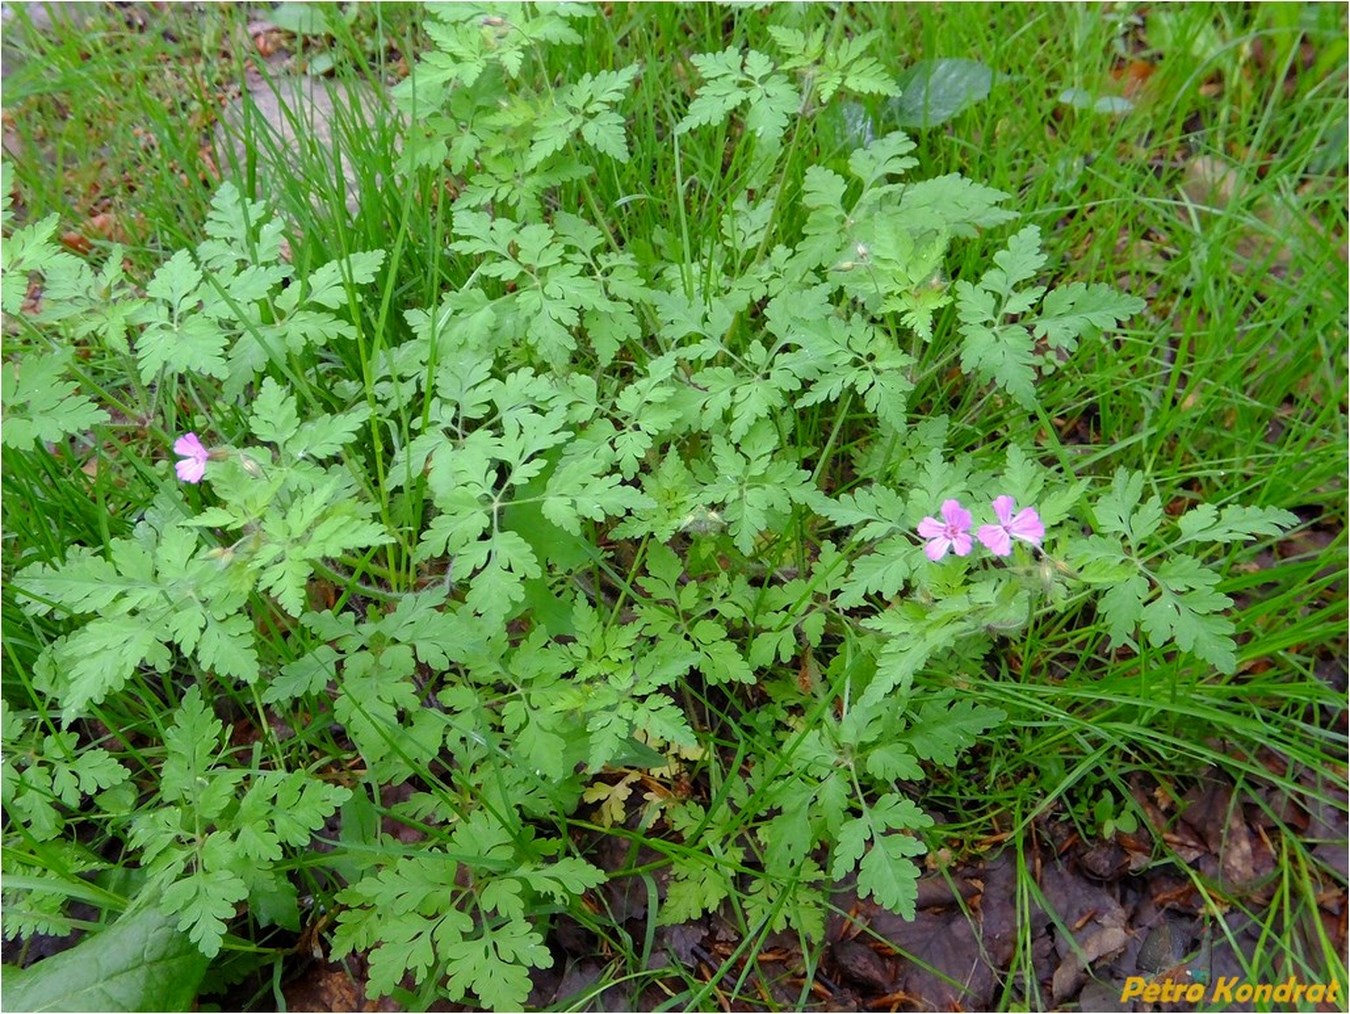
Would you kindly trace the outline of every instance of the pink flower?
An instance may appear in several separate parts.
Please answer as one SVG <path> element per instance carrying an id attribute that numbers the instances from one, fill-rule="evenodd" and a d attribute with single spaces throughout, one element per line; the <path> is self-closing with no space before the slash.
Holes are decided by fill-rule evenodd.
<path id="1" fill-rule="evenodd" d="M 917 530 L 920 537 L 929 540 L 924 549 L 929 559 L 935 562 L 941 560 L 950 547 L 958 556 L 966 556 L 971 552 L 972 544 L 969 532 L 972 521 L 972 515 L 962 507 L 958 500 L 950 499 L 943 502 L 940 512 L 944 520 L 940 522 L 932 517 L 925 517 L 920 523 Z"/>
<path id="2" fill-rule="evenodd" d="M 204 476 L 206 464 L 211 453 L 204 447 L 195 433 L 189 432 L 177 440 L 173 446 L 174 452 L 184 458 L 175 464 L 178 479 L 190 483 L 199 483 Z"/>
<path id="3" fill-rule="evenodd" d="M 991 504 L 999 522 L 995 525 L 983 525 L 978 529 L 977 538 L 985 547 L 998 556 L 1008 556 L 1011 552 L 1014 538 L 1039 546 L 1044 533 L 1044 526 L 1034 508 L 1026 508 L 1014 515 L 1015 502 L 1013 497 L 1005 495 L 996 498 Z"/>

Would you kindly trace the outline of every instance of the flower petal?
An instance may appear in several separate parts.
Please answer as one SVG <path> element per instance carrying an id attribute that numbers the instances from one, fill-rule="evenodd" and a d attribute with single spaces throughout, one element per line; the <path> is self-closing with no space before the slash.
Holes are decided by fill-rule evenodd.
<path id="1" fill-rule="evenodd" d="M 958 531 L 968 531 L 972 522 L 972 515 L 962 507 L 959 501 L 955 499 L 950 499 L 943 502 L 941 509 L 941 514 L 948 524 Z"/>
<path id="2" fill-rule="evenodd" d="M 965 532 L 961 532 L 954 535 L 951 541 L 955 554 L 962 557 L 969 555 L 972 549 L 972 541 L 970 535 Z"/>
<path id="3" fill-rule="evenodd" d="M 1001 525 L 985 525 L 980 527 L 977 533 L 978 540 L 990 551 L 998 556 L 1008 556 L 1011 552 L 1011 539 L 1008 531 Z"/>
<path id="4" fill-rule="evenodd" d="M 1013 497 L 1007 495 L 1003 495 L 993 499 L 992 506 L 994 511 L 1001 525 L 1005 526 L 1009 525 L 1012 519 L 1015 502 Z"/>
<path id="5" fill-rule="evenodd" d="M 931 517 L 926 517 L 918 524 L 917 531 L 921 538 L 929 539 L 941 537 L 945 531 L 945 525 Z"/>
<path id="6" fill-rule="evenodd" d="M 939 537 L 932 540 L 927 543 L 924 548 L 925 553 L 930 560 L 934 562 L 940 561 L 945 555 L 951 543 L 948 539 Z"/>
<path id="7" fill-rule="evenodd" d="M 1038 544 L 1044 535 L 1044 526 L 1035 510 L 1031 508 L 1026 508 L 1007 524 L 1007 529 L 1010 534 L 1025 541 L 1032 542 Z"/>
<path id="8" fill-rule="evenodd" d="M 178 478 L 183 481 L 194 484 L 200 482 L 205 475 L 205 460 L 200 460 L 194 456 L 178 461 L 175 467 Z"/>
<path id="9" fill-rule="evenodd" d="M 173 449 L 176 454 L 205 461 L 208 455 L 207 449 L 203 446 L 195 433 L 189 432 L 178 439 L 174 444 Z"/>

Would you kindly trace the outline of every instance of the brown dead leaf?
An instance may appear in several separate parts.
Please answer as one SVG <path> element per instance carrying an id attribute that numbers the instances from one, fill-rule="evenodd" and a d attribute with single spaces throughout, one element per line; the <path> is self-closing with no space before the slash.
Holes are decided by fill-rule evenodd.
<path id="1" fill-rule="evenodd" d="M 922 1010 L 971 1010 L 990 1009 L 996 984 L 995 972 L 982 952 L 980 939 L 969 918 L 958 909 L 920 911 L 911 923 L 882 910 L 872 917 L 870 928 L 901 954 L 898 970 L 898 986 Z"/>
<path id="2" fill-rule="evenodd" d="M 1064 863 L 1046 863 L 1040 879 L 1046 902 L 1058 916 L 1060 925 L 1072 927 L 1072 941 L 1064 938 L 1062 930 L 1057 927 L 1054 932 L 1056 950 L 1060 959 L 1052 975 L 1052 992 L 1057 1001 L 1073 997 L 1082 986 L 1093 963 L 1119 953 L 1129 940 L 1126 911 L 1117 898 L 1117 887 L 1090 881 Z"/>
<path id="3" fill-rule="evenodd" d="M 425 839 L 426 833 L 418 828 L 409 825 L 386 813 L 381 820 L 381 831 L 406 844 L 411 844 Z M 392 809 L 398 804 L 406 802 L 413 795 L 415 788 L 411 782 L 404 782 L 394 785 L 383 785 L 380 789 L 380 804 L 387 809 Z"/>
<path id="4" fill-rule="evenodd" d="M 311 964 L 299 977 L 282 987 L 289 1010 L 341 1012 L 355 1012 L 365 1010 L 364 990 L 340 964 Z"/>
<path id="5" fill-rule="evenodd" d="M 41 310 L 44 292 L 42 284 L 39 280 L 33 280 L 29 285 L 26 291 L 25 298 L 20 308 L 21 313 L 27 315 L 37 315 Z"/>
<path id="6" fill-rule="evenodd" d="M 1191 911 L 1196 908 L 1199 898 L 1194 882 L 1188 878 L 1183 878 L 1163 873 L 1152 878 L 1149 887 L 1149 900 L 1157 910 L 1176 910 Z"/>
<path id="7" fill-rule="evenodd" d="M 896 978 L 896 970 L 893 963 L 887 961 L 859 939 L 836 941 L 831 948 L 831 953 L 842 975 L 857 985 L 885 993 L 890 993 Z"/>
<path id="8" fill-rule="evenodd" d="M 87 228 L 102 239 L 117 243 L 125 243 L 127 239 L 125 231 L 121 226 L 117 218 L 110 212 L 104 211 L 92 215 L 87 222 Z"/>
<path id="9" fill-rule="evenodd" d="M 270 27 L 266 30 L 260 31 L 251 35 L 255 50 L 265 59 L 270 58 L 283 49 L 286 41 L 285 33 Z"/>
<path id="10" fill-rule="evenodd" d="M 1181 823 L 1189 827 L 1197 838 L 1210 853 L 1217 854 L 1222 848 L 1224 829 L 1227 825 L 1232 799 L 1232 790 L 1230 786 L 1213 779 L 1200 782 L 1184 796 Z"/>
<path id="11" fill-rule="evenodd" d="M 1273 870 L 1273 862 L 1267 850 L 1262 848 L 1260 839 L 1250 829 L 1240 808 L 1234 808 L 1231 814 L 1220 854 L 1220 864 L 1225 886 L 1234 889 L 1252 888 L 1267 873 Z"/>
<path id="12" fill-rule="evenodd" d="M 92 250 L 92 242 L 80 232 L 75 230 L 69 230 L 61 235 L 60 243 L 70 251 L 81 256 L 89 254 Z"/>
<path id="13" fill-rule="evenodd" d="M 1123 96 L 1135 101 L 1145 90 L 1156 68 L 1154 64 L 1148 61 L 1135 59 L 1112 71 L 1111 76 L 1120 85 Z"/>
<path id="14" fill-rule="evenodd" d="M 1076 994 L 1086 980 L 1086 972 L 1097 960 L 1113 958 L 1123 951 L 1130 938 L 1123 926 L 1098 926 L 1092 928 L 1080 941 L 1081 954 L 1072 950 L 1055 971 L 1052 981 L 1052 993 L 1056 1000 L 1068 999 Z"/>
<path id="15" fill-rule="evenodd" d="M 1221 159 L 1210 156 L 1200 156 L 1191 160 L 1185 167 L 1185 177 L 1181 185 L 1183 192 L 1196 205 L 1221 210 L 1230 205 L 1239 188 L 1240 176 L 1237 168 Z"/>
<path id="16" fill-rule="evenodd" d="M 1318 228 L 1291 203 L 1262 195 L 1247 212 L 1255 220 L 1238 235 L 1232 246 L 1234 267 L 1240 269 L 1252 264 L 1288 270 L 1297 249 L 1299 232 Z M 1222 212 L 1241 199 L 1260 173 L 1260 166 L 1240 167 L 1216 156 L 1204 155 L 1187 162 L 1181 189 L 1190 203 L 1202 213 Z"/>
<path id="17" fill-rule="evenodd" d="M 1182 861 L 1188 863 L 1193 862 L 1201 856 L 1207 854 L 1207 850 L 1201 841 L 1189 832 L 1181 834 L 1170 832 L 1163 834 L 1163 840 Z"/>
<path id="18" fill-rule="evenodd" d="M 198 158 L 204 174 L 212 180 L 218 182 L 222 177 L 214 155 L 214 149 L 212 145 L 208 144 L 199 147 Z"/>

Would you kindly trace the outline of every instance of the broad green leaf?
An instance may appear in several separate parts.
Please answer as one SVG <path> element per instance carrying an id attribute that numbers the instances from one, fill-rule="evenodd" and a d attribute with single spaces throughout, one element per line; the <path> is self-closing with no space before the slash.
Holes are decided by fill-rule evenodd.
<path id="1" fill-rule="evenodd" d="M 21 969 L 6 966 L 4 973 L 5 1004 L 7 1009 L 29 1011 L 80 1011 L 105 1012 L 191 1009 L 209 961 L 175 925 L 176 920 L 160 912 L 153 904 L 124 915 L 70 949 Z"/>
<path id="2" fill-rule="evenodd" d="M 987 65 L 975 60 L 956 58 L 920 60 L 904 71 L 897 80 L 900 96 L 887 104 L 887 112 L 897 126 L 925 129 L 945 123 L 970 106 L 988 97 L 993 80 L 993 72 Z"/>

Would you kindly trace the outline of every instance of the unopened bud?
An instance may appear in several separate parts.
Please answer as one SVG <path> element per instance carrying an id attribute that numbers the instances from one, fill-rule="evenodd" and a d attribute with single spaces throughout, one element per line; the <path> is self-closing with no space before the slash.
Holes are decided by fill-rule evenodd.
<path id="1" fill-rule="evenodd" d="M 222 568 L 229 565 L 233 560 L 235 556 L 235 546 L 217 547 L 211 550 L 207 554 L 208 557 L 216 560 Z"/>

